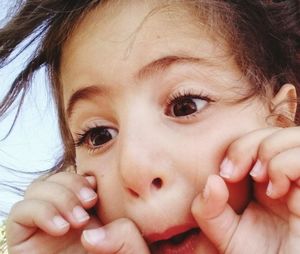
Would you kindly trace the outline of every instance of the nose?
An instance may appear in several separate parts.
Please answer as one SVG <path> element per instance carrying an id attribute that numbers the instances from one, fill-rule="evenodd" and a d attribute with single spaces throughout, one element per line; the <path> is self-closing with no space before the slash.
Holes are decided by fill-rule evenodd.
<path id="1" fill-rule="evenodd" d="M 167 169 L 168 167 L 167 158 L 162 150 L 162 145 L 159 138 L 150 135 L 151 133 L 144 132 L 142 128 L 136 128 L 134 132 L 124 134 L 121 138 L 119 135 L 119 142 L 121 143 L 119 153 L 119 161 L 118 166 L 123 185 L 125 190 L 131 197 L 136 198 L 146 199 L 153 195 L 154 195 L 166 188 L 168 179 Z"/>

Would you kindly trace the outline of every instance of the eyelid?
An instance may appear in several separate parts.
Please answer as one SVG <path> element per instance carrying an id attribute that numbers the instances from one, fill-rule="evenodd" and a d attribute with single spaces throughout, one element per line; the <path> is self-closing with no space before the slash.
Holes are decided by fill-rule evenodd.
<path id="1" fill-rule="evenodd" d="M 94 147 L 91 145 L 87 143 L 91 140 L 87 140 L 87 139 L 93 130 L 98 129 L 96 128 L 92 128 L 83 134 L 78 134 L 81 135 L 83 136 L 81 137 L 77 137 L 77 140 L 75 140 L 75 146 L 85 148 L 89 154 L 100 152 L 102 153 L 108 149 L 112 143 L 112 142 L 116 137 L 118 133 L 118 130 L 114 128 L 107 127 L 107 128 L 108 128 L 115 131 L 116 135 L 111 135 L 112 137 L 110 140 L 98 146 Z M 101 126 L 104 128 L 106 128 L 106 127 L 107 126 Z M 100 128 L 102 127 L 97 127 Z"/>
<path id="2" fill-rule="evenodd" d="M 167 97 L 164 112 L 165 110 L 165 114 L 169 116 L 170 111 L 170 107 L 177 101 L 179 101 L 186 97 L 187 98 L 192 98 L 204 100 L 208 102 L 209 103 L 217 101 L 213 97 L 209 95 L 201 89 L 195 89 L 185 88 L 183 89 L 179 89 L 172 93 Z M 171 117 L 174 118 L 178 118 L 176 119 L 183 118 L 191 118 L 189 117 L 194 116 L 198 113 L 202 111 L 202 110 L 199 111 L 189 115 L 177 117 Z"/>
<path id="3" fill-rule="evenodd" d="M 184 86 L 186 87 L 179 87 L 171 92 L 167 97 L 167 102 L 169 102 L 179 97 L 190 96 L 192 96 L 206 99 L 209 101 L 213 101 L 213 102 L 217 99 L 209 92 L 208 92 L 202 88 L 198 87 L 197 88 L 193 87 L 188 87 Z"/>
<path id="4" fill-rule="evenodd" d="M 94 150 L 100 149 L 103 150 L 103 149 L 102 146 L 95 148 L 90 148 L 85 143 L 85 141 L 87 137 L 94 129 L 101 128 L 113 129 L 114 130 L 118 133 L 119 132 L 118 130 L 112 122 L 104 120 L 97 118 L 93 118 L 84 122 L 77 132 L 74 131 L 73 138 L 75 147 L 84 147 L 89 148 L 89 153 L 90 152 L 95 152 Z M 106 147 L 106 143 L 102 145 L 104 146 L 103 147 Z M 106 142 L 109 143 L 111 142 Z"/>

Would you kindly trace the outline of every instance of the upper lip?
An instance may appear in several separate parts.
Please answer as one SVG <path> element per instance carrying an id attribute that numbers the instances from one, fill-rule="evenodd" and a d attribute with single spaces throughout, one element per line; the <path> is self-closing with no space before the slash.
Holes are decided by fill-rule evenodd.
<path id="1" fill-rule="evenodd" d="M 166 240 L 171 238 L 175 236 L 185 232 L 195 227 L 195 225 L 190 224 L 186 224 L 184 225 L 180 225 L 171 227 L 160 233 L 158 232 L 156 232 L 146 235 L 145 236 L 146 241 L 150 244 L 154 243 L 154 242 Z"/>

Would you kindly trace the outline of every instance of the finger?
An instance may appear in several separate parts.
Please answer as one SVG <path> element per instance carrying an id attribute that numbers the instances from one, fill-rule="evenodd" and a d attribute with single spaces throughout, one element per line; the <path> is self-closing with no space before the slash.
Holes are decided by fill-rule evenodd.
<path id="1" fill-rule="evenodd" d="M 280 153 L 271 159 L 268 164 L 268 174 L 270 179 L 267 190 L 267 195 L 272 198 L 276 199 L 281 197 L 288 193 L 291 183 L 291 182 L 295 182 L 299 179 L 300 175 L 300 162 L 299 158 L 300 152 L 300 147 L 296 147 L 298 148 L 293 148 Z"/>
<path id="2" fill-rule="evenodd" d="M 284 152 L 286 150 L 298 147 L 300 146 L 300 127 L 291 127 L 289 128 L 280 129 L 280 130 L 265 138 L 259 147 L 257 158 L 258 161 L 256 169 L 252 170 L 251 175 L 259 181 L 263 181 L 267 180 L 267 174 L 261 177 L 259 172 L 262 171 L 266 172 L 267 168 L 267 165 L 272 158 L 280 153 Z"/>
<path id="3" fill-rule="evenodd" d="M 103 227 L 87 230 L 83 232 L 81 239 L 83 245 L 86 250 L 92 253 L 119 254 L 126 254 L 133 253 L 146 254 L 150 254 L 148 247 L 134 223 L 127 219 L 119 219 Z"/>
<path id="4" fill-rule="evenodd" d="M 89 215 L 84 209 L 78 198 L 74 193 L 64 186 L 60 184 L 54 182 L 42 181 L 44 182 L 38 181 L 31 184 L 25 194 L 25 199 L 38 200 L 44 201 L 53 205 L 54 205 L 59 212 L 67 221 L 71 223 L 72 226 L 76 228 L 80 227 L 86 223 L 89 219 Z M 85 205 L 85 208 L 90 208 L 89 206 Z"/>
<path id="5" fill-rule="evenodd" d="M 290 237 L 291 241 L 297 240 L 292 244 L 295 246 L 299 246 L 299 241 L 298 241 L 300 234 L 300 201 L 299 203 L 300 197 L 300 191 L 299 186 L 297 186 L 293 184 L 289 193 L 287 197 L 287 203 L 288 209 L 290 213 L 289 220 L 289 229 L 290 233 L 292 236 Z"/>
<path id="6" fill-rule="evenodd" d="M 97 185 L 96 178 L 95 176 L 87 175 L 89 176 L 84 176 L 84 177 L 88 182 L 92 188 L 92 189 L 96 189 Z"/>
<path id="7" fill-rule="evenodd" d="M 294 185 L 292 185 L 291 189 L 287 197 L 287 205 L 289 210 L 293 215 L 298 217 L 298 221 L 299 220 L 300 214 L 300 201 L 299 203 L 300 197 L 300 190 L 298 186 Z M 298 224 L 299 226 L 299 221 Z"/>
<path id="8" fill-rule="evenodd" d="M 244 178 L 249 172 L 252 168 L 257 159 L 259 149 L 260 145 L 264 139 L 280 130 L 279 128 L 266 128 L 264 129 L 256 130 L 241 137 L 235 141 L 228 147 L 225 158 L 221 164 L 220 169 L 220 174 L 226 181 L 233 182 L 237 182 Z M 259 167 L 260 170 L 259 175 L 263 177 L 266 175 L 266 171 L 261 167 Z M 252 170 L 252 175 L 254 173 L 258 175 L 255 169 L 257 166 Z"/>
<path id="9" fill-rule="evenodd" d="M 218 175 L 212 175 L 208 177 L 208 178 L 203 194 L 198 196 L 194 201 L 192 207 L 192 212 L 196 221 L 199 225 L 201 229 L 214 245 L 218 248 L 220 252 L 224 252 L 229 244 L 232 237 L 238 225 L 239 217 L 234 211 L 228 204 L 229 194 L 227 187 L 224 181 Z"/>
<path id="10" fill-rule="evenodd" d="M 50 235 L 55 236 L 60 236 L 65 234 L 70 229 L 70 224 L 62 217 L 57 209 L 51 204 L 47 202 L 39 200 L 24 200 L 17 203 L 12 207 L 9 218 L 8 217 L 7 235 L 8 245 L 16 245 L 24 241 L 30 237 L 38 228 Z"/>
<path id="11" fill-rule="evenodd" d="M 98 228 L 103 226 L 103 225 L 97 216 L 91 216 L 90 220 L 89 221 L 83 228 L 83 230 L 93 229 Z"/>
<path id="12" fill-rule="evenodd" d="M 64 186 L 76 194 L 77 196 L 81 201 L 83 205 L 88 205 L 86 206 L 91 207 L 96 204 L 97 199 L 97 195 L 94 189 L 96 189 L 96 180 L 94 176 L 88 176 L 84 177 L 80 175 L 74 173 L 68 172 L 61 172 L 56 174 L 55 174 L 47 178 L 46 182 L 54 182 Z"/>

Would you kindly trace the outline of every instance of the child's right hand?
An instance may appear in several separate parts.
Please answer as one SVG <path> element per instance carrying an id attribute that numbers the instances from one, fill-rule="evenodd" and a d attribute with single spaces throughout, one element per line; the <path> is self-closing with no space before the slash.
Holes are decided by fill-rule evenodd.
<path id="1" fill-rule="evenodd" d="M 91 176 L 85 177 L 71 173 L 64 172 L 53 175 L 42 181 L 36 181 L 31 184 L 25 194 L 24 200 L 13 206 L 7 221 L 7 239 L 8 249 L 10 254 L 55 254 L 72 253 L 81 254 L 92 253 L 99 254 L 104 253 L 108 254 L 110 253 L 123 254 L 134 253 L 149 254 L 147 247 L 134 224 L 128 220 L 124 219 L 117 220 L 103 227 L 97 217 L 91 217 L 85 210 L 91 208 L 97 203 L 97 195 L 95 191 L 96 185 L 95 178 Z M 106 235 L 106 241 L 101 241 L 100 236 L 104 228 Z M 137 239 L 139 244 L 134 243 L 131 239 Z"/>
<path id="2" fill-rule="evenodd" d="M 88 214 L 85 210 L 94 206 L 97 201 L 97 196 L 94 190 L 96 183 L 94 177 L 85 177 L 70 173 L 59 173 L 51 176 L 44 180 L 39 180 L 34 182 L 28 187 L 23 200 L 14 205 L 9 215 L 7 225 L 7 240 L 9 249 L 9 253 L 15 254 L 20 253 L 66 253 L 72 249 L 77 248 L 76 253 L 85 253 L 84 249 L 80 246 L 81 228 L 86 227 L 91 223 L 100 224 L 95 220 L 90 223 Z"/>

